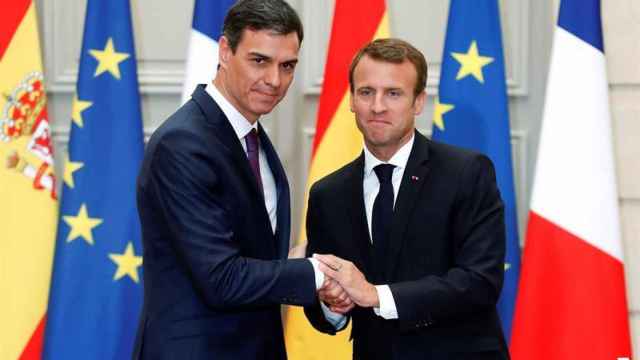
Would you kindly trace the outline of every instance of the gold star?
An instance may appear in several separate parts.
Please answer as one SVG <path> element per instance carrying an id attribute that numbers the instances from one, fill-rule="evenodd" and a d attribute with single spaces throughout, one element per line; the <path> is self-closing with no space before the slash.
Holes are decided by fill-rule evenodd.
<path id="1" fill-rule="evenodd" d="M 67 238 L 67 242 L 70 242 L 81 236 L 88 244 L 93 245 L 94 241 L 93 242 L 92 230 L 103 222 L 103 219 L 89 217 L 86 206 L 83 202 L 77 216 L 62 216 L 66 224 L 71 227 L 71 229 Z"/>
<path id="2" fill-rule="evenodd" d="M 510 269 L 511 265 L 512 264 L 508 263 L 505 262 L 504 266 L 504 270 L 506 271 Z"/>
<path id="3" fill-rule="evenodd" d="M 79 100 L 76 93 L 73 98 L 72 109 L 72 119 L 75 124 L 80 127 L 83 127 L 83 123 L 82 112 L 88 108 L 92 106 L 92 102 Z"/>
<path id="4" fill-rule="evenodd" d="M 438 98 L 435 99 L 434 108 L 433 123 L 442 131 L 446 130 L 445 129 L 443 115 L 455 108 L 455 106 L 451 104 L 440 103 Z"/>
<path id="5" fill-rule="evenodd" d="M 83 167 L 85 163 L 79 162 L 74 162 L 70 161 L 68 154 L 65 154 L 65 160 L 64 173 L 63 178 L 66 185 L 70 188 L 74 188 L 74 182 L 73 173 Z"/>
<path id="6" fill-rule="evenodd" d="M 143 261 L 141 256 L 137 256 L 135 255 L 133 246 L 131 242 L 129 242 L 126 247 L 125 253 L 121 254 L 113 253 L 109 254 L 109 258 L 118 266 L 117 270 L 114 276 L 114 281 L 120 279 L 126 275 L 128 275 L 134 282 L 138 283 L 139 279 L 137 269 L 140 265 L 141 267 Z"/>
<path id="7" fill-rule="evenodd" d="M 108 70 L 116 79 L 120 80 L 120 74 L 119 63 L 129 58 L 130 54 L 126 53 L 120 53 L 115 50 L 112 38 L 109 38 L 103 51 L 92 49 L 88 52 L 99 62 L 93 77 L 96 77 Z"/>
<path id="8" fill-rule="evenodd" d="M 476 40 L 473 40 L 470 46 L 467 53 L 457 53 L 453 52 L 451 53 L 455 60 L 459 62 L 461 66 L 456 77 L 456 81 L 462 79 L 470 74 L 474 76 L 480 83 L 484 83 L 482 68 L 495 60 L 491 57 L 479 56 Z"/>

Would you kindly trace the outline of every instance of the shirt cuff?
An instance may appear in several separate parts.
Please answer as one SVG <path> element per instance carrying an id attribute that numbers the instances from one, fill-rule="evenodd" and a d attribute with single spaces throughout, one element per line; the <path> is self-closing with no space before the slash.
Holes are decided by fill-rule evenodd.
<path id="1" fill-rule="evenodd" d="M 387 285 L 375 285 L 379 300 L 379 307 L 375 307 L 373 308 L 376 315 L 380 316 L 385 319 L 389 320 L 394 319 L 398 319 L 398 315 L 396 306 L 394 298 L 389 286 Z"/>
<path id="2" fill-rule="evenodd" d="M 313 258 L 307 258 L 311 263 L 313 267 L 315 279 L 316 289 L 317 290 L 321 288 L 323 283 L 324 283 L 325 276 L 319 268 L 319 262 L 317 259 Z"/>
<path id="3" fill-rule="evenodd" d="M 326 319 L 331 325 L 333 325 L 336 330 L 340 330 L 346 325 L 347 319 L 345 315 L 333 312 L 320 300 L 320 305 Z"/>

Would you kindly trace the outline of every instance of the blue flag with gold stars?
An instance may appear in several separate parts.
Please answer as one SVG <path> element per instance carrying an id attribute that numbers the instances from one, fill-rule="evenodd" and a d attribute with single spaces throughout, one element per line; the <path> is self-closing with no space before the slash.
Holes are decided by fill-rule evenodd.
<path id="1" fill-rule="evenodd" d="M 135 56 L 129 0 L 88 0 L 76 91 L 73 101 L 69 146 L 65 159 L 59 222 L 49 303 L 43 358 L 48 359 L 126 359 L 131 357 L 142 297 L 142 288 L 140 227 L 135 204 L 135 182 L 143 152 L 143 138 Z"/>
<path id="2" fill-rule="evenodd" d="M 515 200 L 510 139 L 510 131 L 498 1 L 494 0 L 451 0 L 439 87 L 439 97 L 435 102 L 433 122 L 433 139 L 479 151 L 489 156 L 495 165 L 498 185 L 505 205 L 506 238 L 505 280 L 498 306 L 505 336 L 509 339 L 520 271 L 520 256 L 516 204 Z"/>

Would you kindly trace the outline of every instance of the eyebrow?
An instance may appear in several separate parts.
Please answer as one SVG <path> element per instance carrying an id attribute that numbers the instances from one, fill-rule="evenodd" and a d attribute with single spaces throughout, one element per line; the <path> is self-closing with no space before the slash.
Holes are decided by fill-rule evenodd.
<path id="1" fill-rule="evenodd" d="M 249 56 L 258 57 L 269 59 L 271 58 L 271 57 L 261 53 L 257 52 L 249 52 L 248 54 Z"/>
<path id="2" fill-rule="evenodd" d="M 272 60 L 272 57 L 258 52 L 252 51 L 247 54 L 251 57 L 258 57 L 270 60 Z M 284 63 L 297 64 L 299 60 L 297 59 L 299 58 L 295 58 L 285 61 L 281 62 Z"/>
<path id="3" fill-rule="evenodd" d="M 403 87 L 385 87 L 381 89 L 384 91 L 405 91 L 401 88 Z M 369 89 L 374 89 L 375 91 L 375 87 L 368 85 L 363 85 L 359 87 L 354 88 L 356 89 L 354 90 Z"/>

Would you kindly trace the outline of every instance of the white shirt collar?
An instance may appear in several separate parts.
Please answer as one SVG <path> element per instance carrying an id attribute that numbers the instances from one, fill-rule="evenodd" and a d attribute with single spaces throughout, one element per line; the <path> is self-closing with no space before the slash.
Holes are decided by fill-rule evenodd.
<path id="1" fill-rule="evenodd" d="M 243 139 L 252 129 L 256 129 L 258 132 L 258 120 L 253 125 L 236 109 L 212 83 L 206 85 L 207 92 L 214 100 L 228 119 L 239 139 Z"/>
<path id="2" fill-rule="evenodd" d="M 395 165 L 397 169 L 404 169 L 408 161 L 415 138 L 415 134 L 412 134 L 411 139 L 405 144 L 386 162 L 380 160 L 373 155 L 369 150 L 365 143 L 364 148 L 364 158 L 365 162 L 364 169 L 364 176 L 367 177 L 373 170 L 377 165 L 385 163 Z"/>

